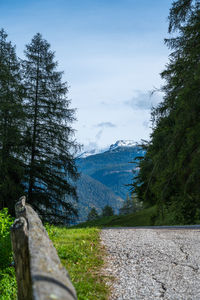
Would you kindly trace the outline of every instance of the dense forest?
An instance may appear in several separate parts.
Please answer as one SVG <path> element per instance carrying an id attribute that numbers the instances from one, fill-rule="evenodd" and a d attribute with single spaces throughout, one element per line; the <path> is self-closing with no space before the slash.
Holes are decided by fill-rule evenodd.
<path id="1" fill-rule="evenodd" d="M 152 132 L 150 142 L 144 142 L 143 147 L 147 152 L 145 158 L 139 161 L 140 171 L 136 181 L 133 185 L 133 189 L 146 206 L 156 205 L 158 209 L 157 223 L 167 222 L 171 224 L 188 224 L 199 222 L 200 218 L 200 107 L 200 5 L 199 1 L 185 0 L 173 1 L 169 16 L 169 32 L 172 37 L 165 40 L 166 45 L 170 48 L 171 52 L 170 58 L 165 70 L 160 74 L 165 81 L 165 83 L 161 90 L 164 94 L 163 101 L 156 107 L 152 111 Z"/>
<path id="2" fill-rule="evenodd" d="M 59 222 L 64 218 L 66 222 L 70 217 L 77 213 L 73 205 L 73 201 L 77 198 L 74 182 L 78 176 L 74 156 L 79 146 L 73 138 L 74 131 L 70 125 L 74 120 L 74 109 L 69 108 L 70 102 L 67 97 L 68 88 L 67 83 L 62 81 L 62 72 L 57 71 L 57 63 L 54 58 L 54 52 L 51 51 L 49 43 L 39 33 L 35 35 L 30 43 L 25 48 L 25 59 L 20 59 L 17 57 L 15 47 L 8 41 L 6 32 L 2 29 L 0 32 L 0 209 L 7 207 L 12 215 L 14 214 L 14 205 L 18 198 L 24 194 L 28 195 L 28 201 L 40 214 L 44 220 L 47 219 L 53 222 Z"/>

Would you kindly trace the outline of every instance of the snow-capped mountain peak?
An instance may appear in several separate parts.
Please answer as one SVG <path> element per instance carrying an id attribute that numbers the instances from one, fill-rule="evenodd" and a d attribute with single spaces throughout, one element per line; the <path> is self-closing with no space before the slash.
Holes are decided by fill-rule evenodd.
<path id="1" fill-rule="evenodd" d="M 137 143 L 131 140 L 118 140 L 116 143 L 111 145 L 109 149 L 111 151 L 117 149 L 119 147 L 133 147 L 137 146 Z"/>
<path id="2" fill-rule="evenodd" d="M 77 158 L 86 158 L 86 157 L 98 154 L 103 153 L 107 151 L 111 151 L 115 150 L 120 147 L 133 147 L 137 146 L 137 143 L 131 140 L 119 140 L 114 144 L 113 144 L 109 147 L 102 148 L 98 148 L 86 151 L 77 156 Z"/>
<path id="3" fill-rule="evenodd" d="M 98 154 L 105 152 L 110 148 L 108 147 L 100 149 L 99 148 L 86 151 L 82 153 L 77 157 L 79 158 L 86 158 L 86 157 Z"/>

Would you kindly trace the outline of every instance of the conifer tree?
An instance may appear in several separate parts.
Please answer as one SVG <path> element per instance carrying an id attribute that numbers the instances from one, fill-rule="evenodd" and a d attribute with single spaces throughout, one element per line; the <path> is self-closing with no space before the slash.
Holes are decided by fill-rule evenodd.
<path id="1" fill-rule="evenodd" d="M 99 216 L 95 208 L 92 208 L 88 214 L 87 219 L 87 221 L 91 221 L 95 220 L 99 218 Z"/>
<path id="2" fill-rule="evenodd" d="M 119 213 L 119 214 L 124 215 L 131 214 L 136 212 L 142 209 L 142 202 L 139 202 L 135 194 L 131 194 L 131 196 L 130 197 L 128 193 L 126 199 L 124 202 L 122 207 L 120 208 Z"/>
<path id="3" fill-rule="evenodd" d="M 133 206 L 132 199 L 131 200 L 129 194 L 127 194 L 126 199 L 124 202 L 122 207 L 120 208 L 119 213 L 121 215 L 125 215 L 133 213 L 133 208 L 132 210 Z"/>
<path id="4" fill-rule="evenodd" d="M 76 190 L 73 181 L 78 177 L 73 154 L 74 154 L 78 146 L 72 138 L 74 132 L 70 124 L 75 120 L 74 115 L 74 109 L 69 108 L 70 102 L 67 98 L 68 87 L 66 83 L 62 81 L 62 72 L 57 71 L 57 63 L 54 59 L 54 52 L 51 51 L 49 43 L 38 33 L 33 38 L 30 44 L 27 45 L 25 52 L 26 58 L 23 62 L 23 66 L 24 84 L 26 88 L 26 95 L 25 106 L 27 118 L 27 171 L 28 193 L 28 200 L 40 213 L 44 219 L 52 220 L 54 222 L 59 222 L 63 219 L 67 220 L 74 214 L 76 214 L 72 199 L 76 199 Z M 66 193 L 69 196 L 67 201 Z"/>
<path id="5" fill-rule="evenodd" d="M 102 209 L 102 217 L 113 216 L 114 214 L 113 208 L 111 206 L 107 205 L 103 207 L 105 208 Z"/>
<path id="6" fill-rule="evenodd" d="M 5 206 L 9 208 L 9 213 L 14 214 L 14 204 L 23 191 L 22 181 L 23 177 L 23 162 L 22 164 L 24 148 L 23 147 L 23 136 L 22 134 L 24 126 L 24 115 L 22 107 L 23 92 L 23 88 L 21 81 L 20 65 L 15 52 L 15 48 L 11 43 L 7 41 L 7 35 L 3 28 L 0 32 L 0 209 Z"/>
<path id="7" fill-rule="evenodd" d="M 160 75 L 167 81 L 162 89 L 164 93 L 164 98 L 158 107 L 153 110 L 152 114 L 152 118 L 154 122 L 154 128 L 149 145 L 147 145 L 147 154 L 140 164 L 140 170 L 135 187 L 139 197 L 147 203 L 151 204 L 157 204 L 159 210 L 159 214 L 165 219 L 165 213 L 169 215 L 172 223 L 193 223 L 200 219 L 200 204 L 199 200 L 200 188 L 198 183 L 200 178 L 199 168 L 200 162 L 200 88 L 199 84 L 200 80 L 200 60 L 199 56 L 200 50 L 200 5 L 199 1 L 179 0 L 173 2 L 169 18 L 169 32 L 177 32 L 177 37 L 166 40 L 166 43 L 172 51 L 169 62 L 165 71 Z"/>

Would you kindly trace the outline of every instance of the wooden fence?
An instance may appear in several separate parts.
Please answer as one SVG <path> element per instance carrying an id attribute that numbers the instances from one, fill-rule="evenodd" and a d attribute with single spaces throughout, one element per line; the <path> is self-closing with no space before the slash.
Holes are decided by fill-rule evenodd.
<path id="1" fill-rule="evenodd" d="M 55 249 L 39 217 L 30 205 L 26 204 L 26 197 L 21 197 L 15 208 L 17 218 L 11 228 L 11 238 L 14 255 L 16 274 L 18 289 L 18 300 L 49 300 L 53 299 L 66 300 L 72 300 L 77 299 L 76 292 L 71 282 L 68 274 L 66 270 L 62 265 Z"/>

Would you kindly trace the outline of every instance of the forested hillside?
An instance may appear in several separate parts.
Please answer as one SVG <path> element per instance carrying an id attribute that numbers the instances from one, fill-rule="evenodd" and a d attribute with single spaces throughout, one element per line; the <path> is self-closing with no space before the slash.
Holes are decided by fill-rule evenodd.
<path id="1" fill-rule="evenodd" d="M 82 173 L 80 177 L 77 182 L 77 189 L 78 201 L 77 206 L 79 214 L 79 221 L 85 221 L 87 218 L 88 214 L 93 207 L 95 208 L 99 215 L 101 215 L 103 207 L 107 205 L 112 206 L 116 215 L 122 206 L 124 202 L 124 199 L 123 199 L 118 196 L 110 189 L 104 185 L 100 182 L 87 175 L 83 173 Z"/>
<path id="2" fill-rule="evenodd" d="M 130 187 L 129 185 L 132 179 L 136 175 L 138 171 L 136 168 L 135 164 L 132 163 L 135 158 L 139 156 L 144 156 L 145 151 L 136 145 L 130 146 L 119 146 L 113 147 L 112 144 L 109 150 L 99 154 L 93 155 L 83 158 L 78 158 L 76 161 L 78 169 L 80 172 L 85 174 L 100 182 L 104 185 L 111 189 L 113 193 L 124 199 L 130 192 Z M 120 142 L 118 141 L 116 144 Z"/>
<path id="3" fill-rule="evenodd" d="M 171 49 L 171 54 L 166 68 L 161 75 L 165 82 L 162 91 L 165 97 L 158 107 L 154 108 L 152 112 L 153 129 L 150 142 L 143 145 L 147 152 L 145 158 L 139 162 L 140 170 L 137 180 L 133 185 L 140 199 L 148 206 L 156 204 L 158 208 L 158 220 L 163 220 L 168 219 L 172 224 L 179 223 L 183 223 L 188 224 L 200 221 L 200 186 L 199 182 L 200 178 L 200 5 L 199 1 L 185 0 L 173 1 L 169 17 L 169 32 L 173 37 L 165 40 L 166 45 Z"/>

